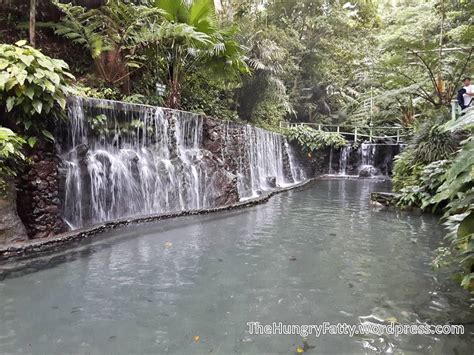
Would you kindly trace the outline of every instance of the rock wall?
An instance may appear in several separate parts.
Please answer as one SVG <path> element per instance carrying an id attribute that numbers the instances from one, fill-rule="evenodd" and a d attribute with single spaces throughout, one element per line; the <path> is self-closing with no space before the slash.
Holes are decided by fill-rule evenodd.
<path id="1" fill-rule="evenodd" d="M 331 149 L 329 148 L 318 150 L 314 152 L 309 153 L 303 149 L 300 145 L 290 142 L 290 145 L 297 159 L 297 165 L 303 169 L 307 178 L 315 178 L 325 174 L 328 174 L 330 169 L 329 167 L 330 165 Z M 332 160 L 338 160 L 338 155 L 337 154 Z M 334 164 L 334 161 L 331 162 Z"/>
<path id="2" fill-rule="evenodd" d="M 60 233 L 69 229 L 63 219 L 63 214 L 66 191 L 66 162 L 58 157 L 66 157 L 71 147 L 49 144 L 43 142 L 29 153 L 30 163 L 18 179 L 18 201 L 17 205 L 18 213 L 26 228 L 29 239 L 43 238 Z M 200 116 L 202 120 L 202 139 L 200 149 L 201 155 L 195 164 L 208 178 L 207 183 L 210 188 L 209 207 L 227 206 L 237 203 L 241 197 L 238 175 L 248 174 L 243 167 L 250 166 L 249 161 L 251 157 L 248 150 L 248 144 L 253 128 L 238 123 L 221 121 L 210 117 Z M 297 146 L 291 146 L 283 139 L 275 139 L 273 149 L 281 150 L 283 174 L 289 184 L 301 180 L 303 175 L 295 176 L 295 166 L 304 170 L 304 177 L 311 178 L 327 173 L 329 150 L 309 155 L 305 153 Z M 74 150 L 77 155 L 78 173 L 80 177 L 82 193 L 72 198 L 76 200 L 80 200 L 83 206 L 91 206 L 91 184 L 88 163 L 88 153 L 91 148 L 88 144 L 77 144 Z M 171 154 L 169 159 L 180 175 L 180 165 L 177 161 L 176 150 L 178 144 L 174 133 L 177 128 L 173 125 L 178 121 L 170 119 L 171 112 L 165 111 L 165 116 L 170 125 L 168 140 Z M 96 223 L 91 219 L 89 208 L 81 209 L 84 226 Z M 267 176 L 267 185 L 272 188 L 277 186 L 276 176 Z M 58 132 L 57 139 L 60 143 L 67 135 L 64 131 Z M 191 155 L 187 158 L 194 161 L 195 157 Z M 264 145 L 252 143 L 260 148 Z M 186 129 L 182 122 L 181 130 Z M 8 236 L 8 241 L 13 240 Z"/>
<path id="3" fill-rule="evenodd" d="M 5 243 L 9 243 L 27 240 L 28 238 L 25 228 L 18 215 L 16 207 L 16 191 L 14 182 L 8 182 L 6 192 L 0 196 L 0 244 Z"/>
<path id="4" fill-rule="evenodd" d="M 55 153 L 55 148 L 53 144 L 44 143 L 39 142 L 36 148 L 30 152 L 29 157 L 30 161 L 25 170 L 20 176 L 17 183 L 18 189 L 17 208 L 20 216 L 26 228 L 27 234 L 30 239 L 42 238 L 57 234 L 65 230 L 65 228 L 60 213 L 59 185 L 58 174 L 58 160 Z"/>
<path id="5" fill-rule="evenodd" d="M 237 182 L 235 158 L 239 152 L 235 150 L 235 145 L 232 149 L 235 153 L 225 157 L 226 144 L 224 139 L 223 124 L 219 121 L 208 117 L 204 117 L 203 128 L 203 148 L 211 153 L 205 157 L 208 166 L 213 166 L 213 176 L 214 184 L 219 192 L 216 198 L 216 205 L 226 205 L 236 203 L 239 199 L 239 195 L 237 187 Z"/>

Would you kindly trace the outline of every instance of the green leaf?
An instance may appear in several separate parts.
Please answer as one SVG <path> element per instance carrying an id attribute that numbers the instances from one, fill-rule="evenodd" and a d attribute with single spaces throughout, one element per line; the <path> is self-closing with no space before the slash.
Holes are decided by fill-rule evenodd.
<path id="1" fill-rule="evenodd" d="M 22 62 L 28 66 L 30 66 L 34 59 L 35 59 L 34 56 L 30 55 L 23 55 L 19 54 L 18 57 Z"/>
<path id="2" fill-rule="evenodd" d="M 25 122 L 23 123 L 26 130 L 29 130 L 32 124 L 33 123 L 29 120 L 25 120 L 27 121 L 23 121 Z"/>
<path id="3" fill-rule="evenodd" d="M 0 70 L 3 70 L 9 66 L 9 61 L 2 58 L 0 58 Z"/>
<path id="4" fill-rule="evenodd" d="M 8 73 L 6 72 L 1 72 L 0 75 L 0 92 L 4 90 L 5 89 L 5 85 L 9 79 L 10 77 Z"/>
<path id="5" fill-rule="evenodd" d="M 6 106 L 7 110 L 7 112 L 9 112 L 13 109 L 15 102 L 15 97 L 13 96 L 11 96 L 7 98 Z"/>
<path id="6" fill-rule="evenodd" d="M 64 109 L 65 109 L 66 105 L 66 101 L 64 97 L 56 97 L 56 100 L 61 108 Z"/>
<path id="7" fill-rule="evenodd" d="M 458 229 L 457 233 L 459 238 L 463 238 L 467 235 L 474 233 L 474 212 L 470 214 L 461 222 L 461 223 L 458 228 Z"/>
<path id="8" fill-rule="evenodd" d="M 31 100 L 33 100 L 34 94 L 35 91 L 33 86 L 28 86 L 25 91 L 24 94 Z"/>
<path id="9" fill-rule="evenodd" d="M 32 148 L 36 145 L 37 141 L 37 138 L 35 137 L 29 137 L 27 141 L 28 145 Z"/>
<path id="10" fill-rule="evenodd" d="M 27 44 L 27 41 L 25 40 L 19 40 L 21 41 L 17 41 L 15 44 L 16 46 L 21 47 L 22 47 Z"/>
<path id="11" fill-rule="evenodd" d="M 48 130 L 44 129 L 41 131 L 44 136 L 48 139 L 53 142 L 55 141 L 54 137 Z"/>
<path id="12" fill-rule="evenodd" d="M 34 100 L 32 103 L 34 110 L 39 114 L 41 114 L 42 110 L 43 104 L 42 102 L 38 100 Z"/>

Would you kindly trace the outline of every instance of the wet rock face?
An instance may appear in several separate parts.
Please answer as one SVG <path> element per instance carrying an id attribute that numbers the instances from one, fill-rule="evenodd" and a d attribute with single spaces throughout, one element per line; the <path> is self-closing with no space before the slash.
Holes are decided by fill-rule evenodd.
<path id="1" fill-rule="evenodd" d="M 24 241 L 28 239 L 25 228 L 18 215 L 16 207 L 16 190 L 13 182 L 9 182 L 5 194 L 0 195 L 0 244 Z"/>
<path id="2" fill-rule="evenodd" d="M 203 149 L 209 152 L 204 161 L 206 165 L 206 170 L 211 173 L 211 187 L 214 193 L 214 206 L 221 206 L 235 203 L 239 201 L 239 194 L 237 184 L 237 165 L 235 159 L 239 153 L 239 143 L 238 138 L 239 136 L 235 130 L 236 128 L 229 129 L 229 126 L 225 127 L 223 123 L 209 117 L 204 117 L 203 128 Z M 230 135 L 231 139 L 224 139 Z"/>
<path id="3" fill-rule="evenodd" d="M 38 145 L 29 155 L 31 163 L 26 167 L 24 172 L 20 176 L 18 180 L 18 187 L 17 210 L 25 226 L 29 238 L 34 239 L 47 237 L 64 231 L 64 225 L 60 213 L 58 161 L 55 155 L 55 150 L 52 144 L 39 143 Z"/>
<path id="4" fill-rule="evenodd" d="M 272 188 L 276 188 L 276 177 L 272 176 L 271 177 L 267 177 L 266 179 L 268 186 Z"/>
<path id="5" fill-rule="evenodd" d="M 299 166 L 303 169 L 307 178 L 314 178 L 329 173 L 330 157 L 330 149 L 328 148 L 315 151 L 316 152 L 309 153 L 303 149 L 300 145 L 293 142 L 289 142 Z M 333 164 L 335 159 L 333 157 Z"/>

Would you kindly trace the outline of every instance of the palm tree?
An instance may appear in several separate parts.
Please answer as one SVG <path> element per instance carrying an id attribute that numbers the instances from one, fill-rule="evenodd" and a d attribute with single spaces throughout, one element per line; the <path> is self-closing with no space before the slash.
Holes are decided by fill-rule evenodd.
<path id="1" fill-rule="evenodd" d="M 223 75 L 235 75 L 239 73 L 248 73 L 249 69 L 245 63 L 243 49 L 233 38 L 234 33 L 233 29 L 220 29 L 217 22 L 213 0 L 195 0 L 191 2 L 182 0 L 156 0 L 154 6 L 164 11 L 165 22 L 159 25 L 157 37 L 160 41 L 160 47 L 165 57 L 166 68 L 169 91 L 168 98 L 166 103 L 168 107 L 180 108 L 182 84 L 187 73 L 205 66 L 213 68 L 216 73 Z"/>

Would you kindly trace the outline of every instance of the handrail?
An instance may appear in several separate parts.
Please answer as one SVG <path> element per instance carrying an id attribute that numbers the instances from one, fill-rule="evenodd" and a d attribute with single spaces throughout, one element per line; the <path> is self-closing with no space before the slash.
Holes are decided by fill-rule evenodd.
<path id="1" fill-rule="evenodd" d="M 289 128 L 293 127 L 304 126 L 317 127 L 317 131 L 321 131 L 325 128 L 336 128 L 335 132 L 340 133 L 338 134 L 353 136 L 355 142 L 358 137 L 368 137 L 370 142 L 376 139 L 396 138 L 396 143 L 399 144 L 402 137 L 408 136 L 404 133 L 409 129 L 403 127 L 397 126 L 360 126 L 346 125 L 324 124 L 305 122 L 280 122 L 280 128 Z M 377 133 L 381 130 L 386 131 L 391 131 L 396 132 L 395 135 L 374 135 L 374 132 Z M 350 130 L 350 132 L 345 132 L 346 128 Z M 364 130 L 369 130 L 368 134 L 365 133 Z M 358 131 L 362 129 L 362 132 Z"/>

